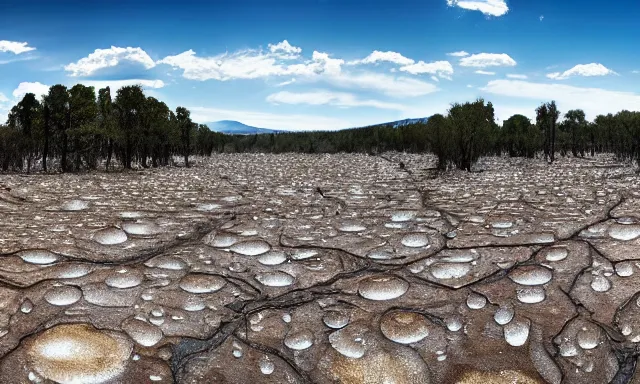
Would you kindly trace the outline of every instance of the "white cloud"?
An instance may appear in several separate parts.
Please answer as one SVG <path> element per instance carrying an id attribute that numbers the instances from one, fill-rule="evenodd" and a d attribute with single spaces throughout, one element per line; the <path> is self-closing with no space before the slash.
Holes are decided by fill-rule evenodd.
<path id="1" fill-rule="evenodd" d="M 352 61 L 348 63 L 349 65 L 366 64 L 374 64 L 380 62 L 389 62 L 394 63 L 400 65 L 409 65 L 415 62 L 413 59 L 408 58 L 397 52 L 389 51 L 384 52 L 375 50 L 369 55 L 362 60 L 358 60 Z"/>
<path id="2" fill-rule="evenodd" d="M 318 115 L 290 114 L 277 114 L 244 110 L 231 110 L 192 106 L 187 108 L 191 111 L 191 118 L 196 122 L 203 123 L 224 120 L 235 120 L 253 126 L 265 128 L 291 130 L 333 130 L 374 124 L 380 122 L 375 118 L 356 121 L 334 118 Z"/>
<path id="3" fill-rule="evenodd" d="M 9 99 L 7 96 L 0 92 L 0 125 L 4 124 L 8 117 L 9 111 L 12 105 L 18 103 L 26 93 L 34 93 L 38 99 L 44 94 L 48 93 L 49 87 L 38 82 L 33 83 L 27 82 L 23 82 L 18 85 L 18 87 L 12 92 L 13 100 Z"/>
<path id="4" fill-rule="evenodd" d="M 546 76 L 551 79 L 558 80 L 562 80 L 567 79 L 573 76 L 582 76 L 586 77 L 601 76 L 616 74 L 618 74 L 612 70 L 607 68 L 603 65 L 598 63 L 592 63 L 588 64 L 581 64 L 577 65 L 570 69 L 564 72 L 556 72 L 547 74 Z"/>
<path id="5" fill-rule="evenodd" d="M 514 115 L 518 114 L 523 115 L 528 118 L 534 123 L 536 115 L 535 110 L 539 104 L 537 105 L 532 104 L 528 104 L 527 102 L 517 105 L 501 103 L 499 104 L 494 104 L 494 111 L 497 122 L 503 122 L 508 119 Z"/>
<path id="6" fill-rule="evenodd" d="M 323 81 L 342 88 L 359 88 L 377 91 L 396 97 L 408 97 L 425 95 L 438 89 L 431 84 L 415 79 L 404 77 L 397 77 L 379 73 L 367 72 L 343 72 L 342 67 L 345 63 L 343 59 L 333 58 L 327 53 L 314 51 L 310 60 L 292 64 L 287 64 L 280 61 L 278 57 L 269 52 L 264 52 L 256 50 L 245 50 L 230 54 L 224 54 L 212 57 L 198 57 L 192 49 L 177 55 L 166 57 L 158 62 L 182 70 L 184 78 L 201 81 L 210 80 L 227 81 L 237 79 L 258 79 L 282 76 L 290 76 L 300 82 L 312 82 Z"/>
<path id="7" fill-rule="evenodd" d="M 292 84 L 296 82 L 296 80 L 297 79 L 293 78 L 287 81 L 281 82 L 275 85 L 278 87 L 280 87 Z"/>
<path id="8" fill-rule="evenodd" d="M 635 74 L 639 74 L 640 72 L 640 70 L 633 70 L 632 73 Z"/>
<path id="9" fill-rule="evenodd" d="M 22 98 L 25 94 L 30 93 L 34 93 L 38 99 L 43 95 L 48 94 L 49 90 L 49 86 L 38 82 L 21 82 L 18 86 L 12 93 L 13 97 L 17 100 Z"/>
<path id="10" fill-rule="evenodd" d="M 469 55 L 469 53 L 465 51 L 457 51 L 459 52 L 455 52 L 447 53 L 448 56 L 459 57 L 464 57 Z"/>
<path id="11" fill-rule="evenodd" d="M 233 54 L 224 54 L 212 57 L 197 57 L 195 51 L 190 50 L 177 55 L 165 57 L 157 63 L 164 64 L 183 70 L 183 77 L 193 80 L 213 80 L 226 81 L 236 79 L 251 79 L 264 78 L 272 76 L 296 75 L 309 76 L 325 73 L 339 73 L 344 62 L 343 60 L 330 58 L 328 54 L 315 51 L 313 53 L 312 60 L 302 64 L 295 64 L 285 65 L 278 62 L 279 56 L 254 50 L 246 50 L 237 52 Z"/>
<path id="12" fill-rule="evenodd" d="M 27 42 L 19 42 L 3 40 L 0 40 L 0 52 L 11 52 L 17 55 L 23 53 L 35 50 L 37 48 L 29 47 Z"/>
<path id="13" fill-rule="evenodd" d="M 70 76 L 88 76 L 93 74 L 100 69 L 117 66 L 122 61 L 128 61 L 141 64 L 147 69 L 153 68 L 156 64 L 146 52 L 140 48 L 129 47 L 125 48 L 112 46 L 111 48 L 105 49 L 97 49 L 86 57 L 79 60 L 78 62 L 69 64 L 64 67 L 66 71 L 71 72 Z"/>
<path id="14" fill-rule="evenodd" d="M 27 61 L 37 59 L 37 56 L 17 56 L 12 58 L 4 60 L 0 60 L 0 65 L 5 64 L 22 61 Z"/>
<path id="15" fill-rule="evenodd" d="M 419 62 L 401 67 L 400 70 L 401 71 L 416 75 L 417 74 L 436 74 L 441 77 L 450 78 L 454 71 L 452 65 L 447 61 L 438 61 L 430 63 L 426 63 L 420 60 Z"/>
<path id="16" fill-rule="evenodd" d="M 359 100 L 355 95 L 348 93 L 325 91 L 317 91 L 298 93 L 294 93 L 286 91 L 270 94 L 266 99 L 268 102 L 276 104 L 288 104 L 329 105 L 341 107 L 370 107 L 382 109 L 401 110 L 405 109 L 404 105 L 374 100 Z"/>
<path id="17" fill-rule="evenodd" d="M 544 15 L 541 15 L 539 18 L 540 21 L 543 21 L 544 19 Z"/>
<path id="18" fill-rule="evenodd" d="M 475 72 L 476 74 L 485 75 L 493 75 L 497 74 L 495 72 L 480 70 L 476 70 Z"/>
<path id="19" fill-rule="evenodd" d="M 439 78 L 435 76 L 431 76 L 431 80 L 435 82 L 439 82 Z"/>
<path id="20" fill-rule="evenodd" d="M 414 97 L 421 96 L 435 92 L 439 89 L 435 85 L 417 79 L 406 77 L 399 77 L 379 73 L 365 72 L 367 73 L 349 74 L 339 74 L 335 76 L 327 77 L 323 79 L 335 86 L 341 87 L 366 89 L 380 92 L 393 97 Z"/>
<path id="21" fill-rule="evenodd" d="M 519 74 L 507 74 L 506 77 L 512 79 L 518 79 L 523 80 L 528 78 L 528 76 L 527 75 Z"/>
<path id="22" fill-rule="evenodd" d="M 308 69 L 312 69 L 313 73 L 317 74 L 322 73 L 330 75 L 338 75 L 341 71 L 341 67 L 345 62 L 341 59 L 336 59 L 330 58 L 329 54 L 320 52 L 314 51 L 312 57 L 312 63 L 307 65 L 307 67 L 301 70 L 300 69 L 300 74 L 306 74 Z M 289 68 L 296 68 L 293 73 L 296 74 L 297 72 L 297 67 L 294 65 Z"/>
<path id="23" fill-rule="evenodd" d="M 298 57 L 302 51 L 302 49 L 298 47 L 292 46 L 286 39 L 281 42 L 276 44 L 269 44 L 268 47 L 271 53 L 275 54 L 284 59 L 294 59 Z"/>
<path id="24" fill-rule="evenodd" d="M 615 113 L 623 109 L 632 110 L 638 110 L 640 105 L 640 95 L 630 92 L 613 91 L 597 88 L 590 88 L 576 87 L 563 84 L 550 84 L 538 83 L 516 80 L 502 80 L 492 80 L 480 90 L 491 94 L 505 96 L 511 98 L 519 98 L 532 100 L 531 108 L 535 109 L 541 102 L 556 100 L 560 109 L 565 112 L 570 109 L 583 109 L 590 120 L 599 114 Z"/>
<path id="25" fill-rule="evenodd" d="M 8 120 L 9 108 L 9 104 L 6 104 L 2 102 L 0 102 L 0 125 L 3 125 Z"/>
<path id="26" fill-rule="evenodd" d="M 483 68 L 491 66 L 514 66 L 517 64 L 515 60 L 511 58 L 508 54 L 502 53 L 503 54 L 487 53 L 479 53 L 460 59 L 460 65 L 466 67 L 470 67 Z"/>
<path id="27" fill-rule="evenodd" d="M 166 57 L 158 62 L 160 64 L 166 64 L 171 66 L 183 70 L 183 77 L 192 80 L 214 80 L 225 81 L 235 79 L 251 79 L 276 75 L 280 75 L 284 69 L 281 65 L 276 65 L 276 59 L 270 56 L 261 54 L 255 54 L 251 51 L 244 51 L 229 55 L 225 54 L 208 58 L 197 57 L 195 51 L 190 50 L 177 55 Z"/>
<path id="28" fill-rule="evenodd" d="M 447 0 L 447 5 L 451 7 L 456 6 L 465 9 L 470 10 L 479 11 L 486 15 L 495 16 L 501 16 L 507 13 L 509 9 L 505 1 L 503 0 Z"/>

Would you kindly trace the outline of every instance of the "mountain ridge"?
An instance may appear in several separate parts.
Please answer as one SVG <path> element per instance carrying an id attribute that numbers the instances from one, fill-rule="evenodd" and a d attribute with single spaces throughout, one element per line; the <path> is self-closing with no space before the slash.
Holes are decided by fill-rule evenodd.
<path id="1" fill-rule="evenodd" d="M 228 134 L 246 135 L 259 134 L 283 133 L 288 132 L 305 132 L 303 131 L 296 131 L 276 129 L 254 127 L 235 120 L 222 120 L 214 122 L 204 123 L 213 131 Z M 376 126 L 391 125 L 395 128 L 417 123 L 425 123 L 429 119 L 425 117 L 423 118 L 412 118 L 377 124 L 371 125 L 369 126 Z M 360 128 L 358 127 L 353 127 L 347 129 Z"/>

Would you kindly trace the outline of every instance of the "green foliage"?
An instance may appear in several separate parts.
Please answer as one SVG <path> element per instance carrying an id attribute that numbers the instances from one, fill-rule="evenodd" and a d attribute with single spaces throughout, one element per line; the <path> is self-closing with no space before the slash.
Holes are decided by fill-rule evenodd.
<path id="1" fill-rule="evenodd" d="M 427 122 L 425 128 L 425 136 L 429 144 L 429 150 L 437 156 L 438 162 L 437 166 L 441 170 L 446 170 L 451 157 L 451 149 L 453 137 L 450 122 L 451 121 L 441 114 L 437 114 L 430 117 Z"/>
<path id="2" fill-rule="evenodd" d="M 97 134 L 96 116 L 98 111 L 96 100 L 94 87 L 89 87 L 79 84 L 72 87 L 69 91 L 69 135 L 73 142 L 74 164 L 74 169 L 79 170 L 81 166 L 83 157 L 88 168 L 95 168 L 97 159 L 95 155 L 98 151 L 93 148 Z"/>
<path id="3" fill-rule="evenodd" d="M 25 154 L 27 161 L 27 172 L 30 171 L 34 155 L 37 151 L 36 144 L 38 132 L 35 132 L 35 127 L 38 122 L 38 118 L 41 111 L 41 105 L 33 93 L 27 93 L 19 103 L 12 108 L 8 117 L 8 126 L 18 133 L 14 144 L 19 154 Z"/>
<path id="4" fill-rule="evenodd" d="M 194 124 L 190 117 L 190 112 L 186 108 L 182 107 L 178 107 L 176 110 L 176 120 L 180 134 L 182 150 L 186 167 L 189 167 L 188 157 L 191 150 L 191 136 L 194 129 Z"/>
<path id="5" fill-rule="evenodd" d="M 585 118 L 585 114 L 583 110 L 570 110 L 565 115 L 565 120 L 558 126 L 559 134 L 558 138 L 559 140 L 560 152 L 564 155 L 570 150 L 573 156 L 577 157 L 579 153 L 583 158 L 587 147 L 587 142 L 589 138 L 589 125 Z"/>
<path id="6" fill-rule="evenodd" d="M 555 101 L 551 101 L 550 103 L 544 103 L 536 109 L 536 124 L 542 133 L 544 138 L 543 143 L 545 158 L 549 160 L 552 164 L 555 159 L 556 129 L 557 125 L 557 121 L 560 115 L 560 113 L 557 108 Z"/>
<path id="7" fill-rule="evenodd" d="M 473 164 L 477 161 L 479 157 L 489 153 L 493 144 L 491 139 L 495 122 L 493 105 L 489 102 L 486 106 L 483 99 L 479 99 L 474 102 L 468 102 L 464 104 L 454 103 L 449 111 L 448 119 L 451 132 L 451 142 L 449 146 L 448 156 L 451 162 L 459 169 L 470 171 Z"/>
<path id="8" fill-rule="evenodd" d="M 530 119 L 520 114 L 516 114 L 503 122 L 502 130 L 502 134 L 500 138 L 500 144 L 502 149 L 512 157 L 524 157 L 533 158 L 540 148 L 542 143 L 542 136 L 539 129 L 535 125 L 531 123 Z"/>

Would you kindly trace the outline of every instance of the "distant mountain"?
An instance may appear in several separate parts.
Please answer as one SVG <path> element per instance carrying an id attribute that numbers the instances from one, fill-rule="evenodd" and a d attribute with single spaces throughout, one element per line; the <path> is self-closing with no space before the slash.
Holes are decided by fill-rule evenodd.
<path id="1" fill-rule="evenodd" d="M 213 131 L 229 134 L 243 135 L 264 134 L 275 133 L 292 132 L 287 130 L 279 130 L 255 127 L 247 125 L 237 121 L 228 120 L 216 121 L 218 122 L 207 123 L 207 126 Z M 371 126 L 391 125 L 395 128 L 417 123 L 426 123 L 429 118 L 413 118 L 373 125 Z"/>
<path id="2" fill-rule="evenodd" d="M 237 121 L 228 120 L 216 121 L 218 122 L 207 123 L 207 126 L 213 131 L 229 134 L 245 135 L 254 134 L 277 133 L 283 132 L 285 131 L 263 128 L 259 128 L 247 125 Z"/>
<path id="3" fill-rule="evenodd" d="M 391 122 L 384 124 L 385 125 L 391 124 L 395 128 L 412 124 L 421 123 L 425 123 L 428 121 L 428 117 L 424 117 L 426 118 L 419 118 L 407 119 Z"/>

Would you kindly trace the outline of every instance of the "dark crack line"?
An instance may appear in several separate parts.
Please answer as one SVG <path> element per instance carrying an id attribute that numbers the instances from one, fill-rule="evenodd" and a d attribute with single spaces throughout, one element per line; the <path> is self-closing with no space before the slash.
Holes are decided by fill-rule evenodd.
<path id="1" fill-rule="evenodd" d="M 276 356 L 285 362 L 300 378 L 304 384 L 313 384 L 313 382 L 310 378 L 308 374 L 298 367 L 293 360 L 278 350 L 262 344 L 251 341 L 247 338 L 243 338 L 236 335 L 237 338 L 256 350 Z"/>

